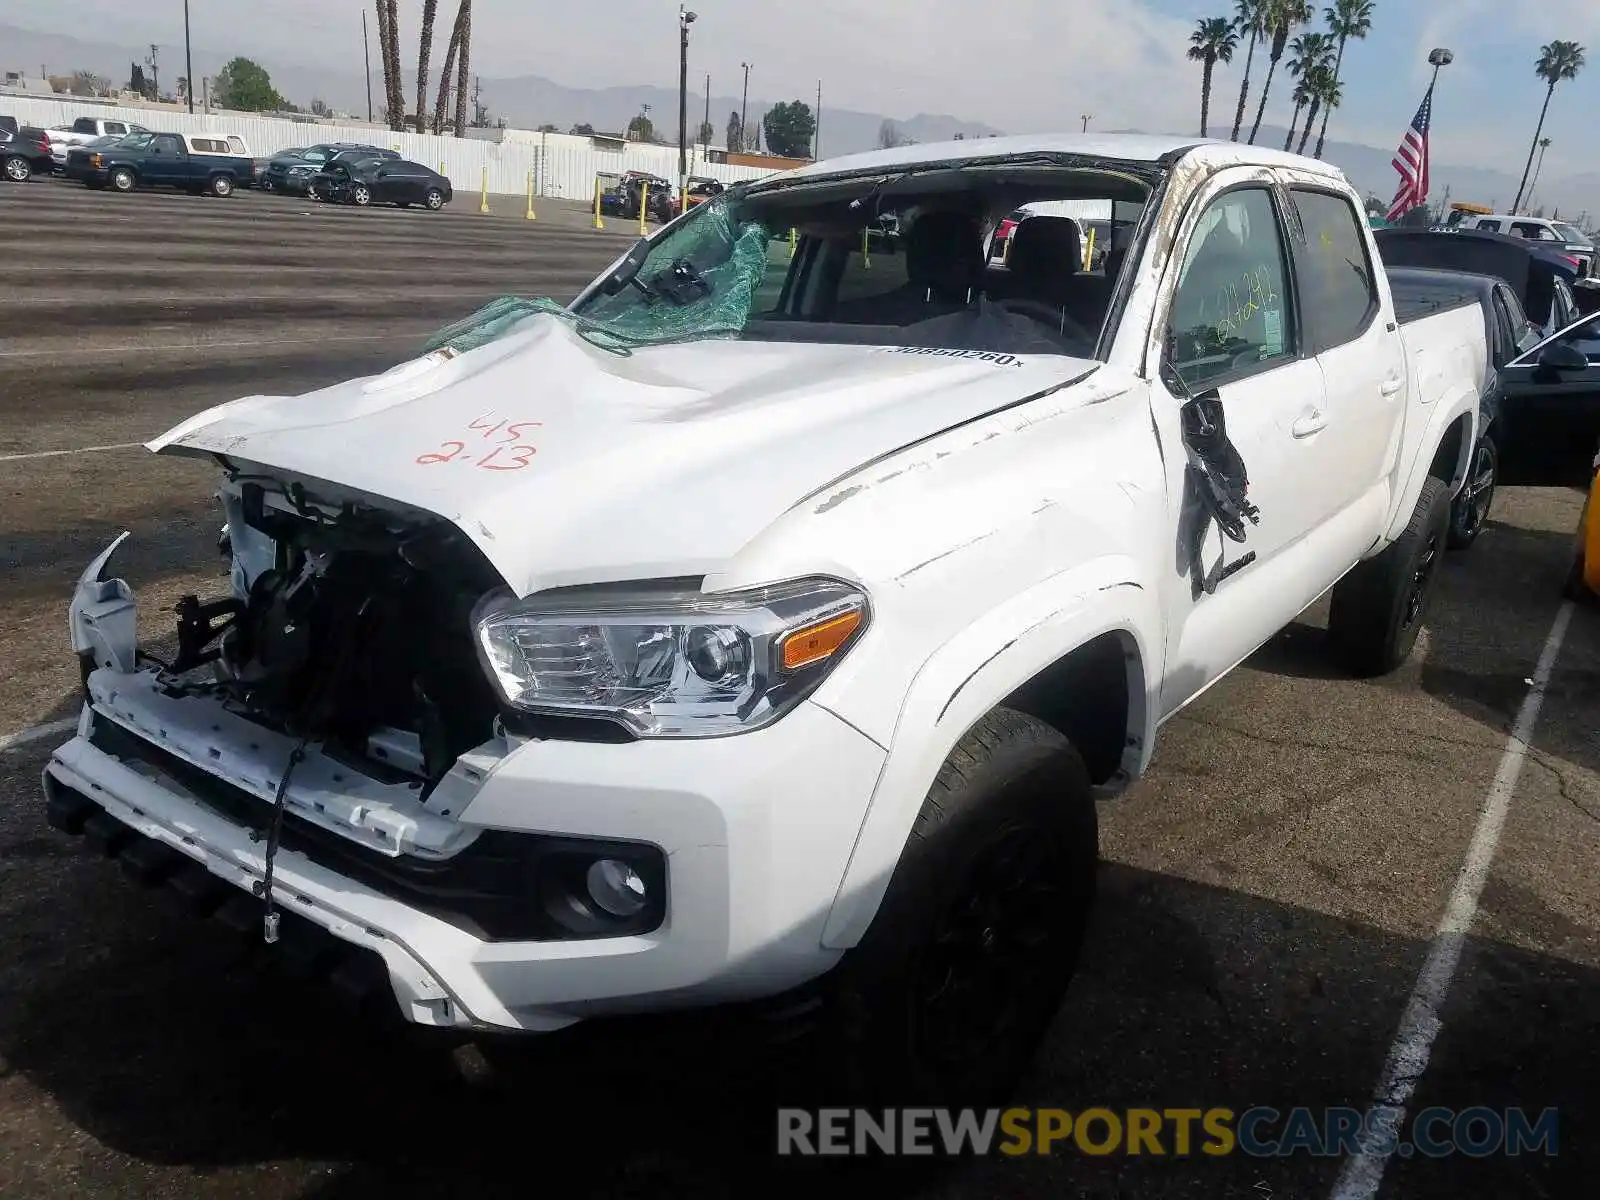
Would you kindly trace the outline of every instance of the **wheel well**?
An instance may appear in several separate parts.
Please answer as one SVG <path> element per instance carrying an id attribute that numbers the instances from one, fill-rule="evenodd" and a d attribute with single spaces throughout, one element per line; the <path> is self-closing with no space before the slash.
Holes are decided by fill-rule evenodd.
<path id="1" fill-rule="evenodd" d="M 1428 471 L 1429 475 L 1439 479 L 1448 485 L 1454 484 L 1461 469 L 1463 454 L 1463 443 L 1469 424 L 1469 416 L 1463 415 L 1455 420 L 1445 432 Z"/>
<path id="2" fill-rule="evenodd" d="M 1049 724 L 1072 742 L 1083 758 L 1093 785 L 1108 783 L 1122 768 L 1124 755 L 1132 740 L 1142 736 L 1144 699 L 1142 664 L 1134 640 L 1119 630 L 1096 637 L 1039 672 L 1002 702 L 1003 706 L 1017 709 Z"/>

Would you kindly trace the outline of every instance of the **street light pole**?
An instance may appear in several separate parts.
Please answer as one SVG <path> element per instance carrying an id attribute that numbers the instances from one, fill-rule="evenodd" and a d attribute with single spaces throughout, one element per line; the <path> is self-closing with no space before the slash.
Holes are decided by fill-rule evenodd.
<path id="1" fill-rule="evenodd" d="M 368 30 L 365 9 L 362 9 L 362 18 L 364 55 L 366 78 L 366 84 L 368 107 L 368 123 L 373 123 L 372 83 L 370 65 L 370 47 L 368 37 Z"/>
<path id="2" fill-rule="evenodd" d="M 190 114 L 194 113 L 192 56 L 190 42 L 190 31 L 189 0 L 184 0 L 185 40 L 186 65 L 185 90 L 188 106 L 188 110 Z"/>
<path id="3" fill-rule="evenodd" d="M 680 94 L 679 117 L 679 145 L 678 168 L 681 211 L 686 210 L 687 166 L 687 53 L 690 24 L 696 20 L 696 14 L 687 10 L 680 4 Z"/>
<path id="4" fill-rule="evenodd" d="M 749 144 L 746 125 L 748 98 L 748 84 L 751 65 L 747 62 L 743 62 L 744 80 L 739 129 L 740 137 L 740 151 L 747 149 Z"/>
<path id="5" fill-rule="evenodd" d="M 1428 96 L 1429 100 L 1429 131 L 1431 137 L 1432 115 L 1432 102 L 1440 70 L 1453 61 L 1453 53 L 1450 49 L 1442 47 L 1436 47 L 1429 52 L 1428 61 L 1433 67 Z M 1426 205 L 1426 195 L 1421 200 Z M 1441 221 L 1445 215 L 1441 214 Z"/>

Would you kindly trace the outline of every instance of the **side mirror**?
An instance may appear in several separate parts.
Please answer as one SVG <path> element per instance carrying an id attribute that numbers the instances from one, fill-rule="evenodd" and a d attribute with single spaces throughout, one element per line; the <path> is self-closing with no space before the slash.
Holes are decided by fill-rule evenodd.
<path id="1" fill-rule="evenodd" d="M 1586 370 L 1589 365 L 1588 360 L 1584 353 L 1575 346 L 1567 342 L 1558 341 L 1548 344 L 1541 352 L 1538 362 L 1541 367 L 1558 372 L 1570 372 Z"/>

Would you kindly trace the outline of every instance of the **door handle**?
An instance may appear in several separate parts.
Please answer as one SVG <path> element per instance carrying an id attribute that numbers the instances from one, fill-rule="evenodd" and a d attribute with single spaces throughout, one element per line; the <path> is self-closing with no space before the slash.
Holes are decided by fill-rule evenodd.
<path id="1" fill-rule="evenodd" d="M 1401 388 L 1404 382 L 1403 378 L 1397 376 L 1385 379 L 1379 388 L 1383 397 L 1390 397 L 1396 394 Z"/>
<path id="2" fill-rule="evenodd" d="M 1322 430 L 1327 425 L 1327 415 L 1320 410 L 1314 410 L 1295 421 L 1291 429 L 1292 435 L 1298 439 L 1308 437 Z"/>

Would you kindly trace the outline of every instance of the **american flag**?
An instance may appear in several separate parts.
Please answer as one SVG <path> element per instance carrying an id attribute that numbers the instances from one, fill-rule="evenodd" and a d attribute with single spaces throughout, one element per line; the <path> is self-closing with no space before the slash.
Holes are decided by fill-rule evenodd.
<path id="1" fill-rule="evenodd" d="M 1433 88 L 1429 88 L 1391 163 L 1400 175 L 1401 180 L 1387 217 L 1390 222 L 1397 221 L 1413 208 L 1426 202 L 1429 191 L 1429 134 Z"/>

